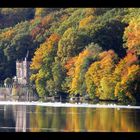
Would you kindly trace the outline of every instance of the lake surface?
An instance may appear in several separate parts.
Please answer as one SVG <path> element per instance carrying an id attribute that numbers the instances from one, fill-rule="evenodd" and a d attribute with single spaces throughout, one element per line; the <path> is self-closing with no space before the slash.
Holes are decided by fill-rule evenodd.
<path id="1" fill-rule="evenodd" d="M 25 105 L 0 105 L 0 132 L 140 132 L 140 109 L 114 108 L 96 108 L 76 107 L 53 107 L 47 106 Z"/>

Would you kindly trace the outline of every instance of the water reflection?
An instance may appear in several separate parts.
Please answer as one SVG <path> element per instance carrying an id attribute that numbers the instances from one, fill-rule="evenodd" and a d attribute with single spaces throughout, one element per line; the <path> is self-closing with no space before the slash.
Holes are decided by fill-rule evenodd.
<path id="1" fill-rule="evenodd" d="M 70 108 L 64 107 L 52 107 L 30 106 L 10 106 L 6 105 L 4 106 L 0 106 L 0 131 L 6 131 L 25 132 L 29 131 L 30 132 L 62 132 L 103 132 L 101 131 L 110 132 L 120 132 L 118 131 L 127 132 L 135 132 L 140 131 L 140 110 L 132 109 L 119 109 L 121 110 L 116 109 L 98 108 L 99 109 L 89 108 L 84 108 L 68 107 Z"/>
<path id="2" fill-rule="evenodd" d="M 13 109 L 13 113 L 15 124 L 15 131 L 18 132 L 26 132 L 26 128 L 28 128 L 30 123 L 29 121 L 29 117 L 30 117 L 28 113 L 27 112 L 27 106 L 23 106 L 21 105 L 19 106 L 13 106 L 12 111 Z"/>
<path id="3" fill-rule="evenodd" d="M 13 113 L 11 107 L 7 106 L 0 106 L 0 132 L 4 132 L 2 131 L 7 132 L 12 132 L 16 130 L 12 129 L 13 127 L 14 125 L 15 127 L 15 123 Z"/>

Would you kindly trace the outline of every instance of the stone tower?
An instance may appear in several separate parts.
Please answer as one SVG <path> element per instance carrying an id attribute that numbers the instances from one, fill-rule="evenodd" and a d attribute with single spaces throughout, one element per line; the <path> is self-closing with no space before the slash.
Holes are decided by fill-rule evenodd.
<path id="1" fill-rule="evenodd" d="M 29 83 L 30 71 L 30 62 L 27 60 L 28 56 L 28 51 L 27 54 L 24 60 L 23 61 L 21 60 L 17 60 L 16 63 L 16 76 L 18 84 L 25 85 L 27 85 Z"/>

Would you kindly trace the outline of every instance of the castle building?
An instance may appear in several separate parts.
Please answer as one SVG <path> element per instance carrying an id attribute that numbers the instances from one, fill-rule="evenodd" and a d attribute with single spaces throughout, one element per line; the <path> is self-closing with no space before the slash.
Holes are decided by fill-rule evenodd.
<path id="1" fill-rule="evenodd" d="M 23 85 L 27 85 L 29 83 L 30 71 L 30 61 L 27 61 L 27 55 L 23 61 L 19 60 L 21 61 L 17 60 L 16 63 L 16 79 L 18 83 L 19 84 Z"/>

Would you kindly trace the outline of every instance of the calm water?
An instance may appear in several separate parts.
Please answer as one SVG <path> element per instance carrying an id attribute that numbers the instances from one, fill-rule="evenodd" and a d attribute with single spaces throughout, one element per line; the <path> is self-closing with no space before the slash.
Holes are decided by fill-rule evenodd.
<path id="1" fill-rule="evenodd" d="M 88 108 L 66 107 L 52 107 L 34 106 L 12 105 L 14 106 L 8 105 L 1 105 L 0 108 L 0 131 L 3 132 L 103 132 L 101 131 L 110 132 L 120 132 L 118 131 L 127 132 L 140 132 L 140 110 L 138 109 L 121 109 L 93 108 Z"/>

